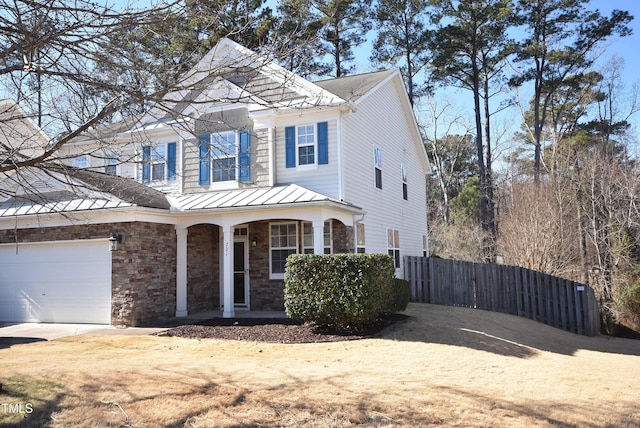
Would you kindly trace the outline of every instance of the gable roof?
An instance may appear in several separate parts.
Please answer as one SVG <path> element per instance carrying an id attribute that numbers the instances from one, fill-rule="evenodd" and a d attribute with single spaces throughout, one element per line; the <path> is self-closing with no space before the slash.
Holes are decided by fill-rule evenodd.
<path id="1" fill-rule="evenodd" d="M 348 101 L 357 101 L 359 98 L 368 93 L 378 85 L 396 72 L 395 69 L 381 71 L 347 76 L 343 77 L 319 81 L 314 82 L 316 85 Z"/>
<path id="2" fill-rule="evenodd" d="M 10 99 L 2 99 L 0 103 L 0 156 L 3 162 L 12 162 L 39 155 L 43 153 L 50 139 L 47 135 L 25 111 L 20 107 L 18 103 Z"/>

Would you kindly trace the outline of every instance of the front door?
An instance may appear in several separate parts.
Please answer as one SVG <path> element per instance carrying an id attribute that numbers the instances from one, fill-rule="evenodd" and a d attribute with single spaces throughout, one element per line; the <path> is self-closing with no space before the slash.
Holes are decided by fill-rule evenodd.
<path id="1" fill-rule="evenodd" d="M 248 272 L 248 248 L 246 236 L 235 236 L 234 239 L 233 275 L 234 287 L 234 305 L 237 307 L 249 307 L 248 294 L 249 277 Z"/>

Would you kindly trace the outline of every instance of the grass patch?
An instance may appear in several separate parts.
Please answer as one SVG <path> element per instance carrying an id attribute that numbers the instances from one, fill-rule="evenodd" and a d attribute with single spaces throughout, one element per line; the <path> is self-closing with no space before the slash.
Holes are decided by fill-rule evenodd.
<path id="1" fill-rule="evenodd" d="M 36 426 L 42 426 L 51 419 L 51 415 L 57 410 L 60 399 L 64 393 L 65 386 L 61 383 L 49 379 L 37 378 L 25 375 L 16 375 L 0 379 L 3 388 L 0 392 L 0 424 L 5 425 Z"/>

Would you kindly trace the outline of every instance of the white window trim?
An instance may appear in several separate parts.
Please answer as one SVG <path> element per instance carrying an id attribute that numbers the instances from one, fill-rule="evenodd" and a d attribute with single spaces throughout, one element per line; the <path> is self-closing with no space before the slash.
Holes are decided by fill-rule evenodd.
<path id="1" fill-rule="evenodd" d="M 91 165 L 89 155 L 84 154 L 86 155 L 81 155 L 76 157 L 74 160 L 74 167 L 79 168 L 89 168 Z"/>
<path id="2" fill-rule="evenodd" d="M 394 264 L 396 270 L 401 268 L 401 264 L 402 264 L 399 234 L 399 230 L 391 228 L 386 228 L 387 246 L 387 253 L 393 250 Z M 390 231 L 392 235 L 392 242 L 390 242 L 389 235 Z M 397 260 L 396 257 L 396 252 L 397 254 Z"/>
<path id="3" fill-rule="evenodd" d="M 229 183 L 239 182 L 239 175 L 240 171 L 239 164 L 239 153 L 240 149 L 239 145 L 240 136 L 238 131 L 228 130 L 230 131 L 223 131 L 209 134 L 210 142 L 210 185 L 215 189 L 216 184 L 228 187 Z M 215 165 L 215 161 L 221 159 L 228 159 L 230 158 L 234 158 L 235 177 L 227 180 L 218 181 L 214 180 Z M 235 154 L 232 156 L 224 156 L 224 154 L 219 156 L 215 155 L 216 148 L 215 143 L 216 137 L 224 135 L 225 134 L 234 134 L 234 140 Z"/>
<path id="4" fill-rule="evenodd" d="M 303 170 L 318 169 L 318 134 L 317 123 L 308 123 L 306 124 L 300 124 L 294 126 L 295 132 L 295 149 L 296 169 Z M 309 127 L 309 126 L 313 127 L 313 140 L 314 138 L 313 144 L 306 144 L 301 146 L 298 141 L 299 135 L 299 129 L 302 127 Z M 314 162 L 307 164 L 300 164 L 300 158 L 299 147 L 307 147 L 312 145 L 314 152 Z"/>
<path id="5" fill-rule="evenodd" d="M 116 153 L 111 152 L 106 154 L 104 161 L 104 172 L 107 174 L 114 175 L 118 176 L 120 171 L 118 157 Z M 113 174 L 109 173 L 109 168 L 113 167 L 115 171 Z"/>
<path id="6" fill-rule="evenodd" d="M 295 254 L 299 254 L 299 247 L 298 243 L 300 235 L 299 226 L 299 222 L 295 221 L 286 221 L 282 222 L 270 222 L 269 225 L 269 278 L 273 280 L 280 280 L 284 279 L 285 273 L 273 273 L 273 264 L 272 253 L 274 249 L 295 249 Z M 295 247 L 272 247 L 272 226 L 276 225 L 295 225 L 296 230 L 295 241 Z"/>
<path id="7" fill-rule="evenodd" d="M 374 188 L 381 190 L 383 189 L 382 184 L 382 159 L 381 148 L 374 144 L 373 146 L 374 180 Z M 376 178 L 377 176 L 377 170 L 380 170 L 380 187 L 377 186 Z M 379 153 L 379 156 L 376 155 Z"/>
<path id="8" fill-rule="evenodd" d="M 139 169 L 140 173 L 140 181 L 144 180 L 144 165 L 145 163 L 143 158 L 144 156 L 143 152 L 145 147 L 150 147 L 149 172 L 149 179 L 147 183 L 160 183 L 164 184 L 169 182 L 168 177 L 168 145 L 170 142 L 153 143 L 149 142 L 148 144 L 142 144 L 142 150 L 140 154 L 140 162 L 141 168 Z M 153 179 L 153 167 L 154 163 L 158 164 L 161 162 L 153 162 L 153 155 L 155 151 L 156 153 L 156 148 L 162 146 L 164 149 L 164 157 L 163 161 L 164 165 L 164 171 L 162 179 Z"/>
<path id="9" fill-rule="evenodd" d="M 401 170 L 402 192 L 402 196 L 403 200 L 408 201 L 408 169 L 406 165 L 407 164 L 402 163 L 401 166 Z M 406 193 L 406 197 L 405 199 L 405 195 Z"/>

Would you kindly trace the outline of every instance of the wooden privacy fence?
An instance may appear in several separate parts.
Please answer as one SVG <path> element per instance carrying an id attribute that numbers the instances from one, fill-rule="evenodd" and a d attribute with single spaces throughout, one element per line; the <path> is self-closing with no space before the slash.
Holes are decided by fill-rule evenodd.
<path id="1" fill-rule="evenodd" d="M 476 263 L 428 257 L 405 256 L 405 279 L 411 283 L 411 301 L 481 309 L 526 317 L 552 326 L 583 335 L 593 336 L 600 331 L 600 316 L 597 302 L 593 289 L 589 286 L 528 269 L 512 266 Z"/>

